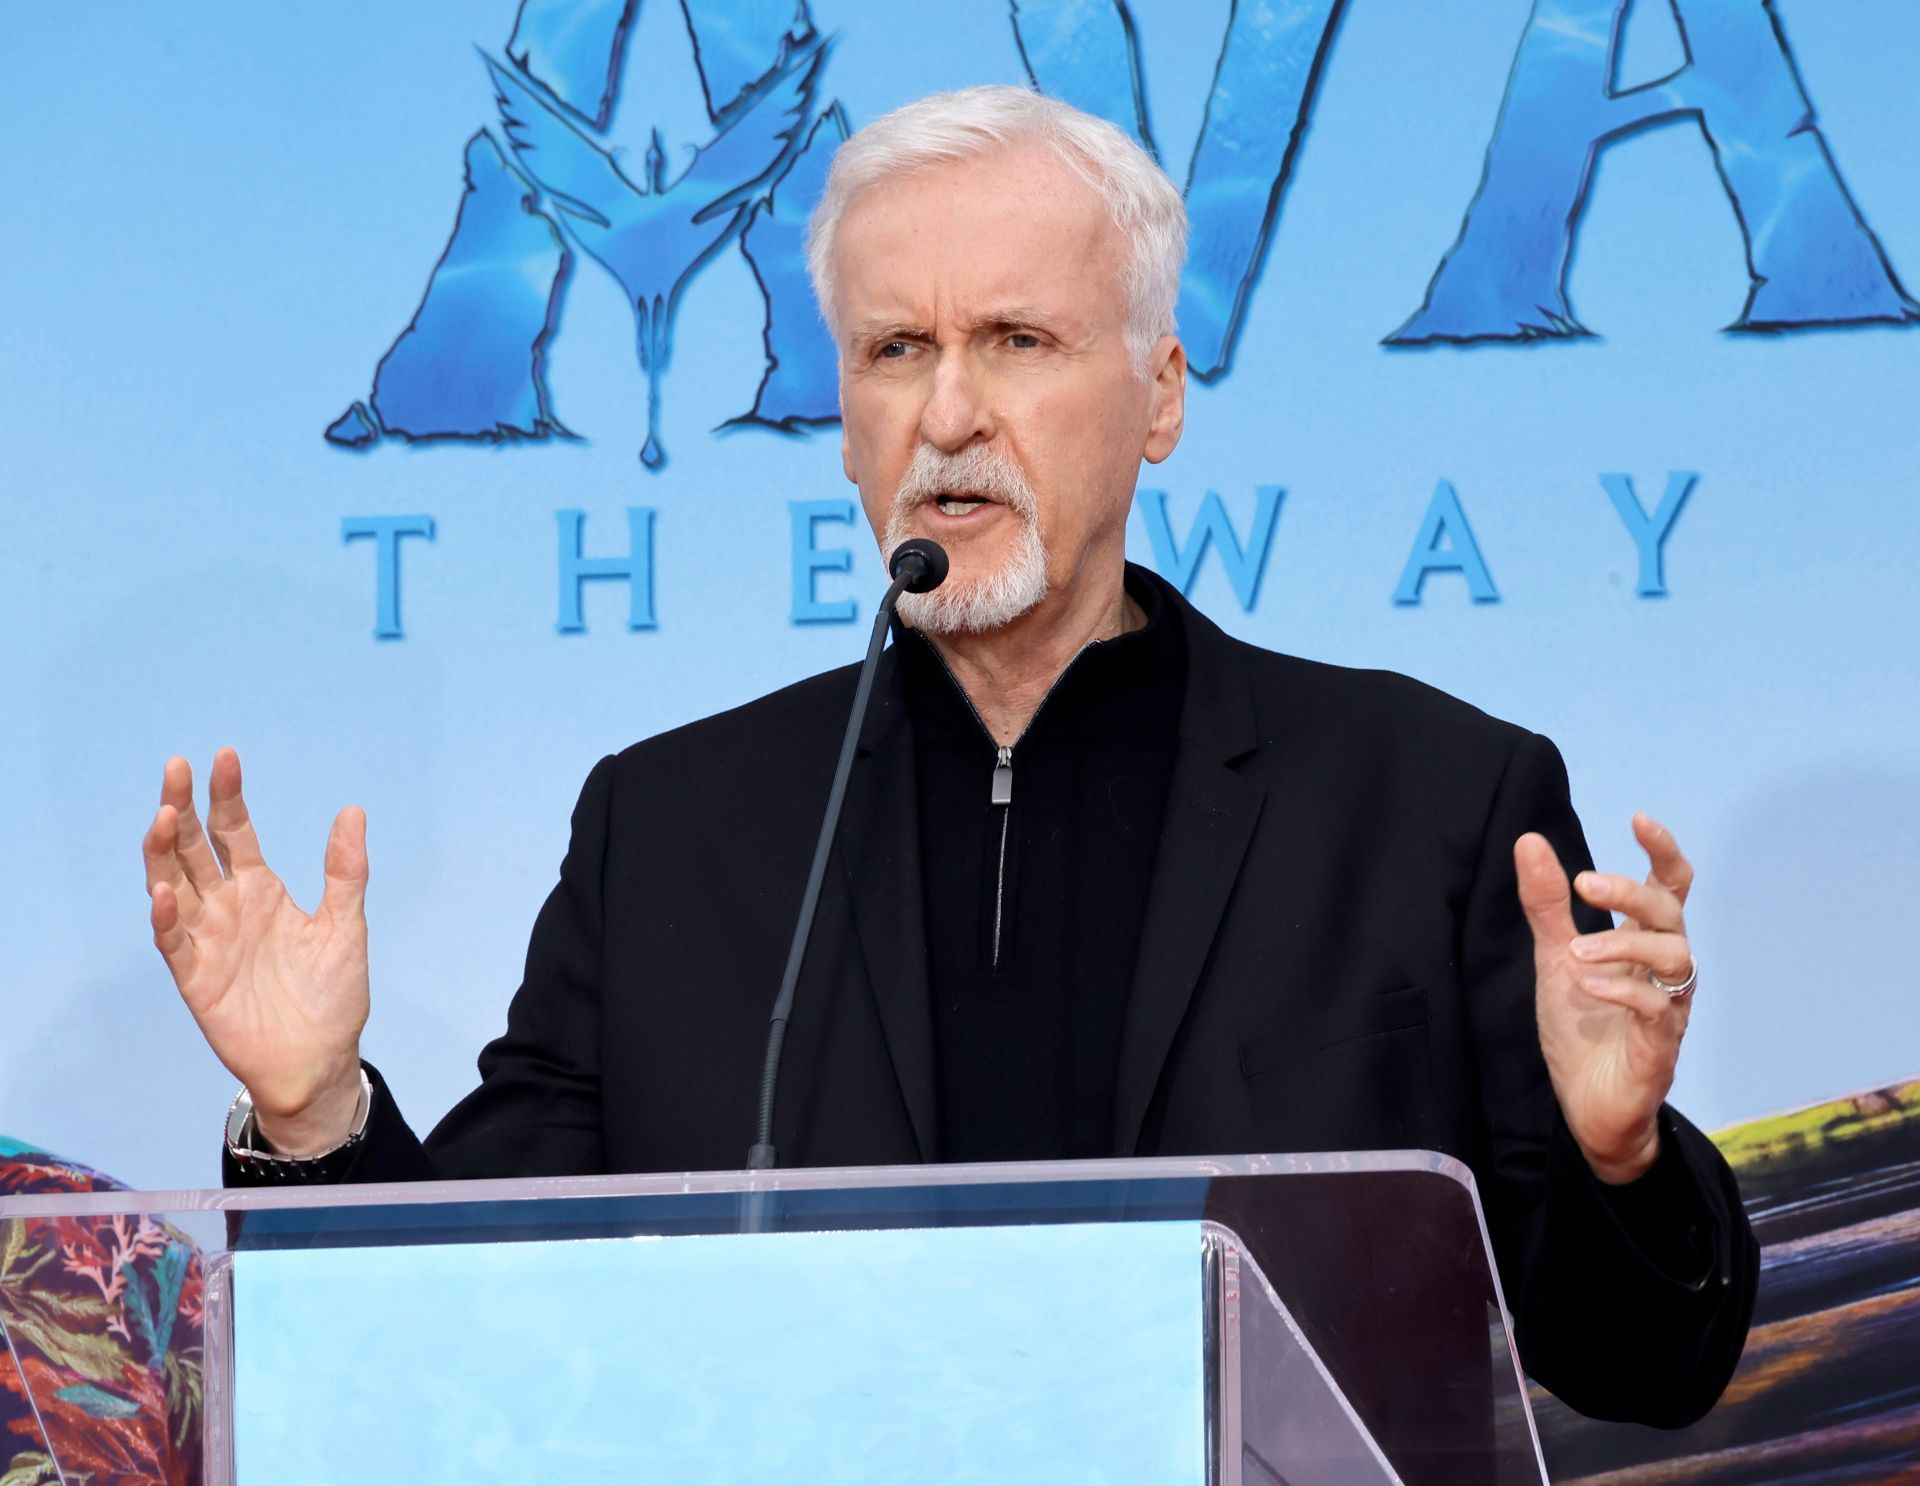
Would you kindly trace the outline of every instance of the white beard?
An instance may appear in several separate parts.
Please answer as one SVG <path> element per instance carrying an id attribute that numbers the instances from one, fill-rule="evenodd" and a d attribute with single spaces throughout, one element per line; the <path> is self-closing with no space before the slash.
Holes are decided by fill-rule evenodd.
<path id="1" fill-rule="evenodd" d="M 1035 494 L 1019 466 L 984 445 L 974 445 L 949 456 L 922 442 L 894 498 L 881 542 L 884 557 L 912 536 L 912 512 L 942 494 L 975 494 L 993 497 L 1018 519 L 1021 528 L 1013 549 L 995 571 L 966 580 L 954 572 L 939 588 L 920 594 L 902 594 L 896 608 L 904 622 L 927 634 L 983 633 L 1001 628 L 1033 610 L 1048 593 L 1047 557 Z"/>

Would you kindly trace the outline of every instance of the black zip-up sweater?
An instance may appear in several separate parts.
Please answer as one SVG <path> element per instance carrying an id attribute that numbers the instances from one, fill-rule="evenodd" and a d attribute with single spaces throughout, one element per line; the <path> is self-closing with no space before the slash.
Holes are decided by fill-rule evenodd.
<path id="1" fill-rule="evenodd" d="M 1111 1154 L 1113 1105 L 1122 1023 L 1168 796 L 1185 688 L 1185 651 L 1174 614 L 1149 584 L 1129 589 L 1147 616 L 1145 626 L 1088 647 L 1063 672 L 1014 746 L 998 749 L 937 650 L 911 630 L 897 636 L 913 727 L 942 1159 L 968 1161 L 1099 1157 Z"/>

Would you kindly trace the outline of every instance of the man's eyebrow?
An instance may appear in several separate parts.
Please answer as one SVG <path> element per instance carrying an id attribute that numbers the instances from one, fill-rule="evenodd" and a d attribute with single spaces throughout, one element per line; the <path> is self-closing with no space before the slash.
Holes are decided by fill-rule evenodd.
<path id="1" fill-rule="evenodd" d="M 851 327 L 850 336 L 853 342 L 860 343 L 883 339 L 925 339 L 929 333 L 926 329 L 898 319 L 878 318 L 860 322 Z"/>
<path id="2" fill-rule="evenodd" d="M 975 322 L 979 327 L 1000 329 L 1023 326 L 1050 327 L 1055 324 L 1055 317 L 1049 312 L 1037 306 L 1024 304 L 1014 304 L 992 308 L 978 317 Z"/>
<path id="3" fill-rule="evenodd" d="M 990 308 L 972 319 L 972 328 L 978 330 L 1001 331 L 1028 327 L 1057 330 L 1059 322 L 1052 312 L 1031 304 L 1011 304 Z M 855 323 L 849 330 L 850 343 L 857 345 L 896 339 L 922 341 L 930 340 L 934 333 L 924 325 L 897 318 L 877 317 Z"/>

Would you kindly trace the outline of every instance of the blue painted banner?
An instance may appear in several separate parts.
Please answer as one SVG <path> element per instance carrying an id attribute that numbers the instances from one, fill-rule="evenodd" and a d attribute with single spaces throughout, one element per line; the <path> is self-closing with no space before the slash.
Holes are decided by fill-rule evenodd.
<path id="1" fill-rule="evenodd" d="M 211 1182 L 229 1079 L 204 1049 L 148 942 L 137 847 L 167 754 L 239 746 L 268 856 L 311 901 L 327 822 L 349 800 L 369 809 L 375 1011 L 367 1044 L 424 1125 L 469 1086 L 471 1052 L 497 1029 L 586 768 L 631 740 L 855 658 L 880 572 L 840 468 L 833 355 L 804 280 L 803 224 L 847 131 L 926 91 L 988 81 L 1027 84 L 1105 114 L 1151 147 L 1186 191 L 1195 231 L 1178 313 L 1198 378 L 1180 451 L 1142 479 L 1131 545 L 1233 631 L 1279 650 L 1411 672 L 1556 738 L 1602 862 L 1633 871 L 1632 810 L 1670 819 L 1701 870 L 1690 914 L 1705 979 L 1676 1097 L 1710 1125 L 1913 1075 L 1920 1041 L 1904 925 L 1920 887 L 1920 502 L 1915 502 L 1920 103 L 1905 59 L 1920 51 L 1920 11 L 1863 0 L 1259 0 L 944 0 L 903 9 L 874 0 L 482 0 L 417 8 L 348 0 L 292 11 L 228 1 L 104 11 L 30 0 L 9 7 L 7 317 L 0 618 L 9 640 L 0 742 L 16 784 L 1 898 L 12 912 L 0 1127 L 154 1186 Z"/>

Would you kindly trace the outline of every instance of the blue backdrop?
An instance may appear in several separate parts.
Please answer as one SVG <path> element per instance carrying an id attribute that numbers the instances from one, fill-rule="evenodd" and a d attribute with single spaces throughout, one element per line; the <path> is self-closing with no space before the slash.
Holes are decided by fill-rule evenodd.
<path id="1" fill-rule="evenodd" d="M 1272 648 L 1414 674 L 1556 738 L 1602 864 L 1640 870 L 1626 822 L 1642 806 L 1673 822 L 1700 869 L 1690 920 L 1705 973 L 1676 1098 L 1709 1125 L 1913 1074 L 1920 1060 L 1907 916 L 1920 896 L 1915 356 L 1906 283 L 1920 283 L 1919 105 L 1906 59 L 1920 52 L 1920 10 L 1868 0 L 1475 0 L 1130 0 L 806 0 L 536 0 L 406 6 L 335 0 L 319 6 L 8 7 L 6 275 L 0 629 L 9 639 L 0 738 L 12 789 L 0 1126 L 149 1185 L 211 1183 L 230 1080 L 205 1049 L 149 942 L 137 849 L 167 754 L 239 746 L 268 857 L 311 904 L 328 820 L 352 800 L 369 810 L 374 1013 L 366 1044 L 423 1127 L 471 1084 L 471 1054 L 497 1029 L 582 776 L 603 752 L 857 656 L 880 570 L 840 470 L 823 336 L 794 278 L 798 225 L 838 131 L 927 91 L 981 81 L 1031 82 L 1145 130 L 1191 195 L 1198 248 L 1180 311 L 1202 367 L 1180 451 L 1144 475 L 1133 544 L 1229 629 Z M 576 580 L 578 556 L 632 559 L 631 576 Z"/>

